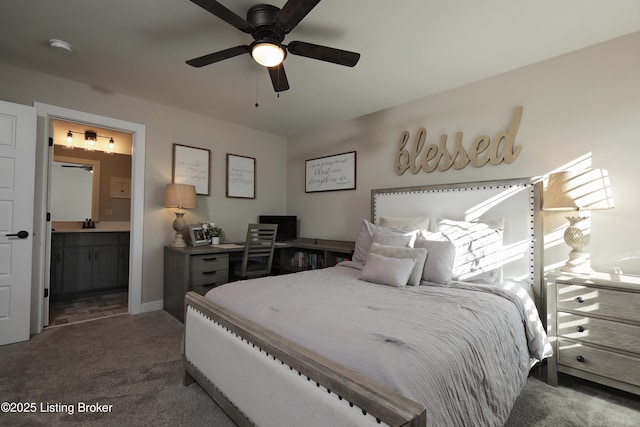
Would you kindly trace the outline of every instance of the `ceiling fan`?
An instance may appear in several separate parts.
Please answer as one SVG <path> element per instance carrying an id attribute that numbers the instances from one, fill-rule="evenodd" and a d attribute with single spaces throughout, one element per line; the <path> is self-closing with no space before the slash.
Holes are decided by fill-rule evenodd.
<path id="1" fill-rule="evenodd" d="M 293 41 L 286 45 L 282 44 L 286 34 L 292 31 L 301 20 L 318 4 L 321 0 L 288 0 L 282 9 L 268 4 L 261 4 L 251 7 L 248 11 L 246 20 L 236 14 L 215 0 L 190 0 L 194 3 L 243 32 L 251 34 L 254 40 L 250 45 L 241 45 L 188 60 L 186 63 L 194 67 L 201 67 L 246 53 L 250 53 L 256 62 L 267 67 L 275 92 L 281 92 L 290 89 L 282 62 L 285 58 L 287 53 L 351 67 L 356 65 L 360 57 L 359 53 L 298 41 Z"/>

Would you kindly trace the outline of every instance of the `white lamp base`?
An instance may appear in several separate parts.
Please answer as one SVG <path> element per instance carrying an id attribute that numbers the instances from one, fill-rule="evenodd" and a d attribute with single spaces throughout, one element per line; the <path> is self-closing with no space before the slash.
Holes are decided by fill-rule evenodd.
<path id="1" fill-rule="evenodd" d="M 187 245 L 183 237 L 182 232 L 186 227 L 186 223 L 184 219 L 183 220 L 184 212 L 179 211 L 175 213 L 177 218 L 173 221 L 173 228 L 176 232 L 173 243 L 170 245 L 173 247 L 186 247 Z"/>
<path id="2" fill-rule="evenodd" d="M 590 265 L 590 254 L 580 251 L 572 250 L 569 254 L 569 258 L 561 269 L 561 271 L 572 273 L 587 273 L 594 272 Z"/>
<path id="3" fill-rule="evenodd" d="M 577 217 L 565 217 L 570 222 L 570 226 L 565 230 L 564 235 L 565 243 L 572 248 L 571 252 L 569 254 L 569 258 L 561 269 L 561 271 L 573 273 L 588 273 L 593 271 L 590 266 L 590 255 L 582 251 L 583 247 L 587 246 L 590 240 L 590 235 L 582 231 L 577 225 L 579 223 L 588 218 L 576 216 Z"/>

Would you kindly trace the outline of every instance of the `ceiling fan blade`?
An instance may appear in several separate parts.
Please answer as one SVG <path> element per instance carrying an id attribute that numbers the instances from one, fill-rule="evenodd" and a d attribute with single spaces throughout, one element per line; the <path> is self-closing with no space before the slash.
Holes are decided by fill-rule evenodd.
<path id="1" fill-rule="evenodd" d="M 321 0 L 289 0 L 282 8 L 274 20 L 277 26 L 286 33 L 289 33 Z"/>
<path id="2" fill-rule="evenodd" d="M 304 42 L 294 41 L 288 44 L 287 49 L 291 54 L 329 62 L 350 67 L 354 67 L 360 59 L 360 54 L 358 53 L 342 50 Z"/>
<path id="3" fill-rule="evenodd" d="M 242 45 L 220 51 L 199 57 L 191 59 L 186 61 L 187 64 L 196 67 L 201 67 L 249 52 L 250 50 L 249 46 L 245 45 Z"/>
<path id="4" fill-rule="evenodd" d="M 288 90 L 289 86 L 288 82 L 284 68 L 283 63 L 282 63 L 277 66 L 273 67 L 268 67 L 269 75 L 270 75 L 273 86 L 275 92 L 280 92 Z"/>
<path id="5" fill-rule="evenodd" d="M 246 33 L 252 33 L 254 29 L 252 25 L 243 18 L 233 12 L 215 0 L 190 0 L 194 3 L 221 19 L 240 30 Z"/>

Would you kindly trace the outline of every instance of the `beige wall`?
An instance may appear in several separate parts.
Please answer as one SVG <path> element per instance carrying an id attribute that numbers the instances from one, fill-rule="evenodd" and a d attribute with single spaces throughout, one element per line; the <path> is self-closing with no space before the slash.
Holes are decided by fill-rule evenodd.
<path id="1" fill-rule="evenodd" d="M 393 108 L 345 122 L 323 130 L 290 139 L 288 153 L 287 213 L 301 217 L 301 234 L 305 236 L 354 240 L 361 220 L 370 216 L 370 189 L 535 176 L 541 176 L 579 159 L 584 165 L 609 169 L 616 203 L 615 210 L 594 212 L 592 216 L 592 240 L 587 250 L 591 252 L 594 264 L 602 266 L 622 265 L 626 271 L 640 273 L 640 228 L 637 224 L 637 213 L 640 207 L 638 192 L 640 149 L 640 32 L 631 35 Z M 468 149 L 476 136 L 486 134 L 493 138 L 497 133 L 506 130 L 516 105 L 523 105 L 524 111 L 516 142 L 524 147 L 514 164 L 427 173 L 396 175 L 394 171 L 395 156 L 401 131 L 411 132 L 411 146 L 417 129 L 424 127 L 428 130 L 427 144 L 437 143 L 441 134 L 448 134 L 450 147 L 456 132 L 464 131 L 463 145 Z M 304 194 L 304 163 L 306 159 L 345 152 L 357 149 L 357 189 L 352 191 Z M 562 213 L 544 214 L 548 245 L 552 245 L 552 233 L 566 224 Z M 562 243 L 545 250 L 546 265 L 551 266 L 566 258 L 569 248 Z"/>
<path id="2" fill-rule="evenodd" d="M 214 221 L 220 225 L 230 240 L 244 239 L 247 223 L 254 221 L 259 213 L 284 213 L 286 196 L 283 190 L 286 186 L 286 142 L 285 138 L 122 95 L 92 88 L 86 85 L 23 69 L 0 64 L 0 99 L 32 106 L 34 101 L 145 125 L 146 131 L 143 260 L 142 304 L 158 301 L 163 298 L 163 247 L 173 240 L 172 222 L 175 217 L 174 213 L 162 207 L 164 186 L 171 181 L 172 143 L 212 149 L 211 196 L 198 196 L 198 208 L 189 211 L 185 216 L 186 223 L 195 223 L 205 219 Z M 225 198 L 225 153 L 256 157 L 257 181 L 256 200 Z"/>
<path id="3" fill-rule="evenodd" d="M 640 202 L 637 196 L 638 164 L 640 151 L 640 58 L 637 54 L 640 37 L 638 33 L 396 107 L 290 139 L 288 143 L 284 138 L 130 97 L 95 89 L 83 84 L 0 64 L 0 100 L 30 105 L 35 101 L 146 125 L 146 148 L 142 303 L 162 300 L 163 278 L 163 246 L 171 242 L 173 213 L 162 207 L 162 195 L 165 184 L 171 182 L 171 156 L 173 143 L 212 149 L 212 195 L 198 197 L 199 208 L 189 211 L 185 217 L 189 224 L 209 219 L 221 225 L 230 240 L 242 240 L 247 224 L 262 213 L 286 213 L 300 216 L 302 236 L 354 240 L 361 218 L 369 218 L 370 189 L 379 188 L 544 175 L 577 159 L 609 170 L 617 205 L 614 210 L 593 213 L 593 239 L 588 248 L 598 265 L 621 265 L 628 271 L 640 272 L 638 263 L 640 232 L 636 219 Z M 515 105 L 523 105 L 524 111 L 516 142 L 524 147 L 516 163 L 505 165 L 398 176 L 394 172 L 395 154 L 400 133 L 407 129 L 413 136 L 421 126 L 429 131 L 428 144 L 444 133 L 452 139 L 457 131 L 463 131 L 466 148 L 478 134 L 487 134 L 493 137 L 508 125 Z M 304 160 L 351 150 L 358 151 L 357 191 L 305 194 L 304 189 Z M 229 199 L 225 197 L 225 153 L 255 157 L 257 161 L 257 196 L 255 200 Z M 549 265 L 562 259 L 569 248 L 559 245 L 546 250 Z M 549 232 L 564 225 L 562 214 L 553 214 L 545 220 Z"/>

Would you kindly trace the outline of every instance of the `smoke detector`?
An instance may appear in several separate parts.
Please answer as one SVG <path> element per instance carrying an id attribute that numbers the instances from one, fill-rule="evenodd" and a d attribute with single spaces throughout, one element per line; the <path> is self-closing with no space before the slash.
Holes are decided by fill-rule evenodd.
<path id="1" fill-rule="evenodd" d="M 73 52 L 73 49 L 71 45 L 67 42 L 62 40 L 56 39 L 50 39 L 49 42 L 51 48 L 61 53 L 68 54 Z"/>

